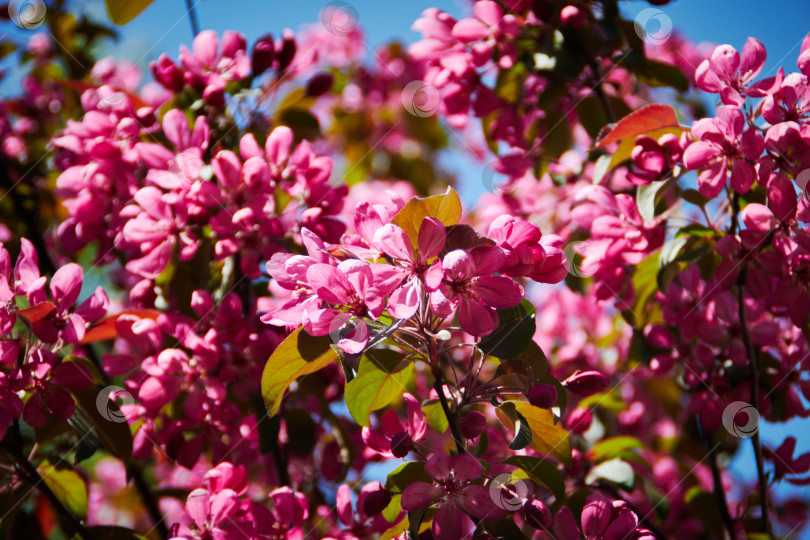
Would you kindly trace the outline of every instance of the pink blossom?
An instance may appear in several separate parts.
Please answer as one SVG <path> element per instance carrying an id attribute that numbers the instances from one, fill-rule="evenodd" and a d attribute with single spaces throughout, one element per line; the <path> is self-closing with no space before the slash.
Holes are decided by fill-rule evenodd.
<path id="1" fill-rule="evenodd" d="M 328 335 L 344 327 L 347 323 L 356 322 L 347 335 L 339 340 L 338 345 L 347 353 L 356 354 L 364 350 L 369 338 L 368 327 L 363 319 L 367 317 L 375 319 L 381 314 L 384 307 L 384 296 L 386 292 L 379 289 L 374 283 L 374 274 L 368 262 L 347 259 L 336 267 L 322 263 L 316 263 L 309 266 L 306 271 L 307 282 L 324 306 L 312 306 L 304 313 L 303 322 L 305 330 L 310 334 L 315 336 Z"/>
<path id="2" fill-rule="evenodd" d="M 448 314 L 447 308 L 458 309 L 459 321 L 463 329 L 474 336 L 484 336 L 497 327 L 498 321 L 495 309 L 501 309 L 513 307 L 519 303 L 523 296 L 523 288 L 511 279 L 504 277 L 491 275 L 502 268 L 505 258 L 504 251 L 498 247 L 480 247 L 474 248 L 469 252 L 462 250 L 455 250 L 445 255 L 442 264 L 445 274 L 445 278 L 438 290 L 431 293 L 431 303 L 438 308 L 440 313 Z"/>
<path id="3" fill-rule="evenodd" d="M 395 262 L 402 270 L 402 277 L 405 282 L 390 295 L 388 302 L 388 311 L 395 317 L 401 319 L 410 318 L 419 307 L 424 291 L 435 291 L 441 283 L 443 275 L 441 263 L 437 257 L 445 245 L 446 235 L 444 226 L 440 221 L 433 218 L 425 218 L 420 226 L 417 247 L 415 251 L 404 231 L 396 225 L 387 224 L 378 229 L 374 236 L 373 245 L 377 246 Z"/>
<path id="4" fill-rule="evenodd" d="M 34 427 L 43 427 L 47 421 L 47 412 L 59 419 L 71 418 L 75 410 L 75 405 L 71 396 L 66 390 L 89 388 L 93 386 L 93 378 L 88 369 L 79 362 L 71 361 L 63 362 L 53 353 L 40 349 L 31 356 L 27 364 L 17 369 L 14 383 L 19 389 L 30 388 L 34 391 L 26 402 L 22 415 L 25 422 Z"/>
<path id="5" fill-rule="evenodd" d="M 745 124 L 744 114 L 739 108 L 732 106 L 720 106 L 717 110 L 717 118 L 701 119 L 693 124 L 692 135 L 699 140 L 687 146 L 683 157 L 685 166 L 689 169 L 702 169 L 699 175 L 699 189 L 702 194 L 711 198 L 716 197 L 724 187 L 729 170 L 731 187 L 738 193 L 745 193 L 749 191 L 756 177 L 756 173 L 750 161 L 758 159 L 764 148 L 763 137 L 754 129 L 744 130 Z"/>
<path id="6" fill-rule="evenodd" d="M 383 414 L 380 420 L 380 430 L 373 430 L 365 426 L 362 430 L 362 438 L 367 447 L 378 454 L 388 457 L 405 457 L 411 449 L 412 444 L 423 439 L 426 433 L 427 423 L 419 401 L 409 393 L 404 393 L 403 398 L 407 405 L 408 420 L 403 426 L 394 409 L 390 409 Z"/>
<path id="7" fill-rule="evenodd" d="M 221 107 L 225 104 L 224 97 L 225 85 L 231 81 L 236 81 L 246 78 L 250 72 L 250 61 L 247 55 L 245 37 L 239 33 L 227 30 L 223 33 L 221 46 L 215 31 L 205 30 L 195 36 L 191 51 L 181 44 L 179 58 L 180 62 L 185 69 L 185 82 L 201 91 L 205 101 L 216 107 Z"/>
<path id="8" fill-rule="evenodd" d="M 433 519 L 432 531 L 437 540 L 457 540 L 473 529 L 473 523 L 469 516 L 488 521 L 495 521 L 506 516 L 507 512 L 495 505 L 490 493 L 490 488 L 472 483 L 482 476 L 483 470 L 481 463 L 474 457 L 468 454 L 458 454 L 453 456 L 435 455 L 429 458 L 424 471 L 435 479 L 434 483 L 414 482 L 405 489 L 402 496 L 402 508 L 413 513 L 434 504 L 439 504 Z"/>
<path id="9" fill-rule="evenodd" d="M 766 49 L 760 41 L 749 37 L 742 51 L 742 55 L 730 45 L 720 45 L 715 48 L 709 59 L 705 60 L 698 66 L 695 76 L 698 87 L 708 92 L 720 93 L 724 104 L 743 107 L 745 96 L 761 97 L 763 94 L 756 91 L 756 87 L 752 86 L 753 81 L 762 69 L 766 59 Z"/>

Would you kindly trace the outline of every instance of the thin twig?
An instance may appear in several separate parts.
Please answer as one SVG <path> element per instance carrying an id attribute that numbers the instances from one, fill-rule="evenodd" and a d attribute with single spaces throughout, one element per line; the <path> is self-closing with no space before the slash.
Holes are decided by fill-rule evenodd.
<path id="1" fill-rule="evenodd" d="M 760 368 L 757 354 L 751 340 L 747 325 L 744 301 L 744 291 L 741 284 L 744 278 L 745 272 L 743 267 L 740 277 L 740 283 L 737 288 L 738 304 L 738 315 L 743 339 L 751 363 L 751 391 L 752 405 L 756 411 L 760 411 Z M 758 428 L 751 438 L 755 457 L 758 477 L 761 511 L 761 525 L 763 532 L 770 534 L 770 530 L 768 514 L 768 487 L 764 469 L 764 464 Z"/>
<path id="2" fill-rule="evenodd" d="M 440 368 L 434 369 L 434 379 L 435 377 L 434 388 L 436 391 L 443 410 L 448 422 L 452 434 L 456 443 L 458 453 L 462 454 L 466 453 L 463 440 L 460 431 L 457 417 L 451 411 L 443 390 L 443 373 Z"/>
<path id="3" fill-rule="evenodd" d="M 714 484 L 713 489 L 723 522 L 728 532 L 730 540 L 735 540 L 734 528 L 733 521 L 729 512 L 728 505 L 722 483 L 722 481 L 716 458 L 716 445 L 713 444 L 709 434 L 703 428 L 699 416 L 697 422 L 699 431 L 709 452 L 708 460 L 711 470 Z"/>
<path id="4" fill-rule="evenodd" d="M 69 510 L 58 498 L 23 452 L 18 420 L 15 420 L 2 442 L 2 446 L 15 460 L 20 473 L 32 486 L 43 494 L 50 502 L 53 507 L 64 519 L 64 523 L 69 530 L 65 531 L 70 535 L 74 533 L 85 540 L 90 540 L 92 536 L 78 517 Z"/>
<path id="5" fill-rule="evenodd" d="M 186 0 L 187 10 L 192 30 L 194 37 L 198 35 L 200 31 L 199 29 L 199 25 L 195 8 L 195 4 L 194 0 Z"/>
<path id="6" fill-rule="evenodd" d="M 129 475 L 133 480 L 135 486 L 154 523 L 155 528 L 162 539 L 169 539 L 169 531 L 166 524 L 157 502 L 143 476 L 141 469 L 136 464 L 131 464 L 128 469 Z"/>

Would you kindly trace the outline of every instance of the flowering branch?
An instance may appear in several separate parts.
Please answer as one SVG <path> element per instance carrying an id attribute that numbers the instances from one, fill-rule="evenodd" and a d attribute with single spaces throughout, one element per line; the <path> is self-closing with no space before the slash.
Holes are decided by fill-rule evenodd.
<path id="1" fill-rule="evenodd" d="M 749 359 L 751 371 L 751 397 L 754 410 L 759 412 L 760 402 L 760 369 L 758 357 L 750 336 L 745 309 L 745 297 L 743 287 L 745 276 L 745 267 L 742 268 L 737 289 L 738 311 L 743 340 Z M 756 464 L 759 488 L 761 512 L 761 521 L 762 531 L 770 535 L 771 531 L 769 521 L 768 484 L 764 469 L 764 462 L 758 428 L 751 438 Z"/>

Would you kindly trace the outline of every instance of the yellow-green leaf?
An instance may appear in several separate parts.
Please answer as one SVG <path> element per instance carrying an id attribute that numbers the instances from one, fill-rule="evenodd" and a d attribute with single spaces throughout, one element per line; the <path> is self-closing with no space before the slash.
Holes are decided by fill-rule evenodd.
<path id="1" fill-rule="evenodd" d="M 37 469 L 44 482 L 51 490 L 59 501 L 70 511 L 81 518 L 85 518 L 87 514 L 88 497 L 87 488 L 81 476 L 75 471 L 68 469 L 58 469 L 45 460 Z"/>
<path id="2" fill-rule="evenodd" d="M 381 409 L 402 395 L 403 391 L 413 372 L 414 367 L 411 361 L 400 367 L 404 355 L 388 349 L 377 349 L 366 352 L 360 363 L 357 376 L 345 386 L 345 401 L 350 413 L 359 424 L 366 427 L 370 425 L 369 418 L 371 411 Z"/>
<path id="3" fill-rule="evenodd" d="M 549 410 L 536 407 L 526 402 L 513 402 L 516 411 L 522 415 L 531 430 L 532 436 L 529 446 L 538 453 L 556 458 L 564 463 L 569 464 L 571 456 L 571 447 L 569 433 L 559 424 L 555 425 L 553 415 Z M 504 410 L 496 409 L 498 415 L 507 427 L 514 430 L 514 422 Z"/>
<path id="4" fill-rule="evenodd" d="M 440 433 L 444 433 L 449 428 L 449 423 L 439 400 L 435 399 L 436 400 L 430 400 L 422 406 L 422 410 L 425 415 L 427 423 L 431 428 Z"/>
<path id="5" fill-rule="evenodd" d="M 114 24 L 121 25 L 127 24 L 137 16 L 151 4 L 155 0 L 106 0 L 106 6 L 110 19 Z"/>
<path id="6" fill-rule="evenodd" d="M 275 415 L 278 411 L 283 395 L 287 389 L 298 377 L 313 373 L 325 367 L 337 359 L 337 355 L 331 348 L 331 340 L 329 336 L 313 337 L 304 331 L 302 326 L 294 331 L 280 344 L 267 361 L 261 378 L 261 391 L 269 416 Z"/>
<path id="7" fill-rule="evenodd" d="M 418 247 L 418 234 L 422 223 L 427 216 L 440 220 L 446 226 L 454 225 L 460 220 L 462 212 L 461 202 L 458 193 L 449 186 L 446 193 L 423 198 L 413 198 L 393 217 L 392 222 L 403 229 L 411 241 L 414 247 Z"/>

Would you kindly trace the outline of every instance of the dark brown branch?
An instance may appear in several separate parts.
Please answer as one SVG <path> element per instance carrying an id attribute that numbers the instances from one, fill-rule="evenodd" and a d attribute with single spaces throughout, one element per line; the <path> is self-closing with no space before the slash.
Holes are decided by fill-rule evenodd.
<path id="1" fill-rule="evenodd" d="M 745 274 L 744 270 L 740 276 L 740 281 L 737 288 L 738 304 L 738 315 L 743 339 L 749 358 L 751 366 L 751 394 L 752 404 L 757 413 L 760 409 L 760 371 L 759 360 L 749 334 L 745 311 L 743 282 Z M 764 463 L 758 427 L 751 438 L 755 457 L 758 478 L 761 510 L 761 522 L 762 532 L 770 534 L 770 529 L 768 513 L 768 487 L 764 469 Z"/>
<path id="2" fill-rule="evenodd" d="M 708 460 L 712 474 L 713 480 L 713 491 L 725 527 L 729 535 L 730 540 L 735 540 L 734 525 L 729 511 L 724 489 L 723 488 L 721 476 L 717 461 L 717 445 L 713 444 L 711 437 L 703 428 L 699 417 L 697 421 L 699 430 L 709 453 Z"/>
<path id="3" fill-rule="evenodd" d="M 14 458 L 21 476 L 48 499 L 52 506 L 63 519 L 63 523 L 69 536 L 76 534 L 84 540 L 90 540 L 92 537 L 79 518 L 68 509 L 57 497 L 36 469 L 22 450 L 22 440 L 19 428 L 19 424 L 16 419 L 0 445 L 4 449 Z"/>
<path id="4" fill-rule="evenodd" d="M 458 453 L 461 454 L 467 453 L 464 446 L 464 440 L 461 434 L 458 419 L 454 413 L 450 410 L 449 405 L 443 390 L 443 373 L 438 366 L 438 359 L 433 371 L 435 381 L 434 386 L 445 415 L 448 421 L 449 427 L 456 443 Z"/>

